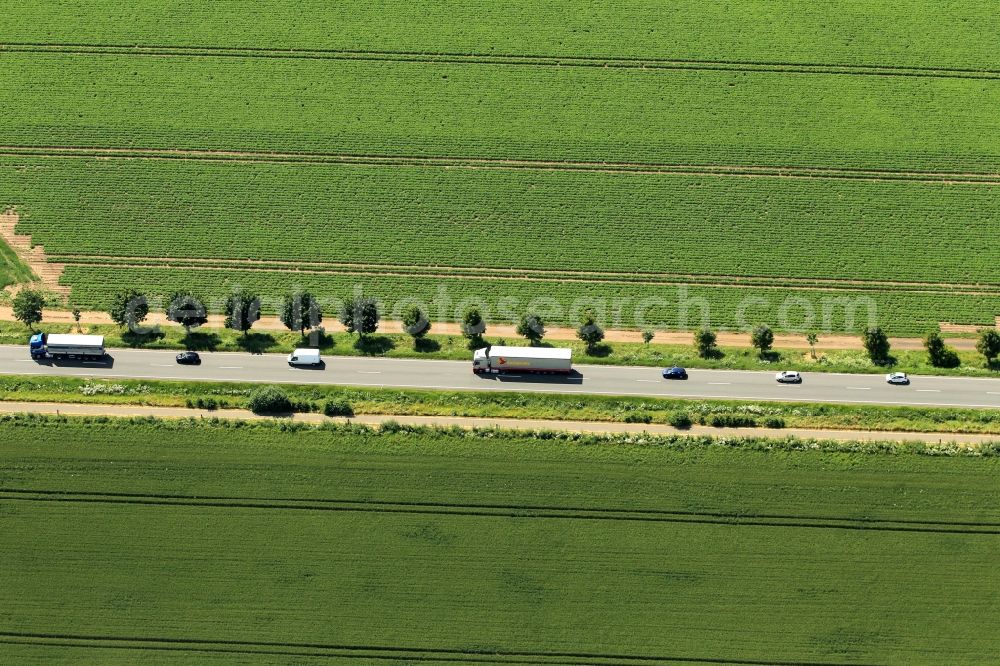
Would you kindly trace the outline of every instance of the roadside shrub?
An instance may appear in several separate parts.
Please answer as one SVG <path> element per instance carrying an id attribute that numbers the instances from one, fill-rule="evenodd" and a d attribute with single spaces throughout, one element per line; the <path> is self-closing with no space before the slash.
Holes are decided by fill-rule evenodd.
<path id="1" fill-rule="evenodd" d="M 306 399 L 290 399 L 290 411 L 294 412 L 305 413 L 315 412 L 319 411 L 320 407 L 316 402 Z"/>
<path id="2" fill-rule="evenodd" d="M 763 423 L 764 426 L 768 428 L 776 428 L 774 429 L 784 428 L 786 424 L 783 418 L 771 416 L 766 418 Z"/>
<path id="3" fill-rule="evenodd" d="M 692 425 L 692 420 L 687 412 L 679 411 L 670 415 L 669 420 L 669 424 L 678 429 L 689 429 Z"/>
<path id="4" fill-rule="evenodd" d="M 754 418 L 747 416 L 732 414 L 716 414 L 711 416 L 708 423 L 713 427 L 726 427 L 730 428 L 741 427 L 753 427 L 757 426 L 757 422 Z"/>
<path id="5" fill-rule="evenodd" d="M 323 413 L 327 416 L 351 416 L 354 414 L 353 409 L 349 402 L 343 398 L 335 398 L 326 401 L 323 406 Z"/>
<path id="6" fill-rule="evenodd" d="M 204 398 L 200 397 L 195 400 L 194 405 L 196 408 L 209 410 L 213 410 L 218 409 L 219 405 L 215 398 L 210 397 Z"/>
<path id="7" fill-rule="evenodd" d="M 380 432 L 387 434 L 402 432 L 404 428 L 400 423 L 394 420 L 386 420 L 381 423 L 379 427 Z"/>
<path id="8" fill-rule="evenodd" d="M 252 392 L 247 404 L 247 407 L 256 414 L 264 414 L 287 413 L 292 411 L 292 405 L 286 393 L 276 386 L 264 386 Z"/>
<path id="9" fill-rule="evenodd" d="M 652 418 L 650 414 L 633 412 L 625 415 L 622 420 L 626 423 L 643 423 L 647 424 L 652 422 Z"/>

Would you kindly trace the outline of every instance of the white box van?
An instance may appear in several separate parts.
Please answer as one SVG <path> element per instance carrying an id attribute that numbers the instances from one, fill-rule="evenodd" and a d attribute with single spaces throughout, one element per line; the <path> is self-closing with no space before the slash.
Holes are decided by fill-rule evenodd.
<path id="1" fill-rule="evenodd" d="M 322 362 L 319 350 L 317 349 L 301 348 L 303 349 L 295 349 L 288 357 L 288 364 L 292 366 L 319 366 Z"/>

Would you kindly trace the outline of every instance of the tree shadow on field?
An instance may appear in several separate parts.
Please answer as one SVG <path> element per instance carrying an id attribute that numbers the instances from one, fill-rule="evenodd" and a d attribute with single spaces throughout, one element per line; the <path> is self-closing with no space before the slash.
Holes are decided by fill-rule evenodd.
<path id="1" fill-rule="evenodd" d="M 421 353 L 431 353 L 439 351 L 441 347 L 440 343 L 436 340 L 423 338 L 414 339 L 414 350 Z"/>
<path id="2" fill-rule="evenodd" d="M 704 354 L 700 354 L 700 357 L 707 360 L 720 360 L 725 357 L 725 353 L 721 350 L 717 348 L 713 348 L 709 350 L 707 350 Z"/>
<path id="3" fill-rule="evenodd" d="M 236 341 L 238 346 L 242 349 L 252 354 L 262 354 L 276 344 L 275 338 L 270 333 L 250 333 L 238 337 Z"/>
<path id="4" fill-rule="evenodd" d="M 127 331 L 122 334 L 121 338 L 124 344 L 130 347 L 141 347 L 145 345 L 163 339 L 166 335 L 158 326 L 141 333 L 131 331 Z"/>
<path id="5" fill-rule="evenodd" d="M 767 350 L 769 351 L 759 353 L 758 356 L 759 359 L 766 362 L 773 363 L 782 360 L 782 356 L 779 351 L 771 350 Z"/>
<path id="6" fill-rule="evenodd" d="M 316 348 L 323 350 L 331 349 L 336 346 L 336 342 L 333 336 L 322 331 L 311 331 L 302 336 L 299 344 L 301 347 Z"/>
<path id="7" fill-rule="evenodd" d="M 358 338 L 353 345 L 356 350 L 366 355 L 384 355 L 396 347 L 395 343 L 391 338 L 384 336 L 364 336 Z"/>
<path id="8" fill-rule="evenodd" d="M 957 352 L 953 349 L 947 349 L 943 355 L 938 367 L 947 368 L 958 368 L 961 364 L 961 360 Z"/>
<path id="9" fill-rule="evenodd" d="M 216 333 L 191 332 L 182 338 L 182 343 L 187 351 L 215 351 L 222 341 Z"/>
<path id="10" fill-rule="evenodd" d="M 612 348 L 609 344 L 601 343 L 589 348 L 585 349 L 585 354 L 590 357 L 605 358 L 611 354 Z"/>
<path id="11" fill-rule="evenodd" d="M 898 359 L 894 356 L 890 355 L 883 359 L 877 360 L 873 360 L 873 364 L 878 367 L 891 368 L 897 365 Z"/>

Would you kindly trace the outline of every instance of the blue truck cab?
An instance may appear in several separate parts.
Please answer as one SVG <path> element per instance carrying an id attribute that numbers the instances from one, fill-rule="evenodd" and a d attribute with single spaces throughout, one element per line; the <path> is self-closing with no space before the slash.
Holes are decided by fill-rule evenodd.
<path id="1" fill-rule="evenodd" d="M 30 354 L 32 359 L 44 359 L 47 355 L 45 342 L 46 336 L 43 332 L 32 335 L 29 341 L 29 346 Z"/>

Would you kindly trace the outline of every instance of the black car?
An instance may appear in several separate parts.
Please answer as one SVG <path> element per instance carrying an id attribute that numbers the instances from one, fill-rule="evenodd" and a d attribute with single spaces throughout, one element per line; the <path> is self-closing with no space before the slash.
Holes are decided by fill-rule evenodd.
<path id="1" fill-rule="evenodd" d="M 199 355 L 197 352 L 187 351 L 176 355 L 176 362 L 179 364 L 198 365 L 202 362 Z"/>
<path id="2" fill-rule="evenodd" d="M 662 371 L 662 375 L 664 379 L 677 379 L 684 380 L 688 379 L 688 375 L 685 369 L 681 367 L 674 366 L 674 367 L 667 368 Z"/>

